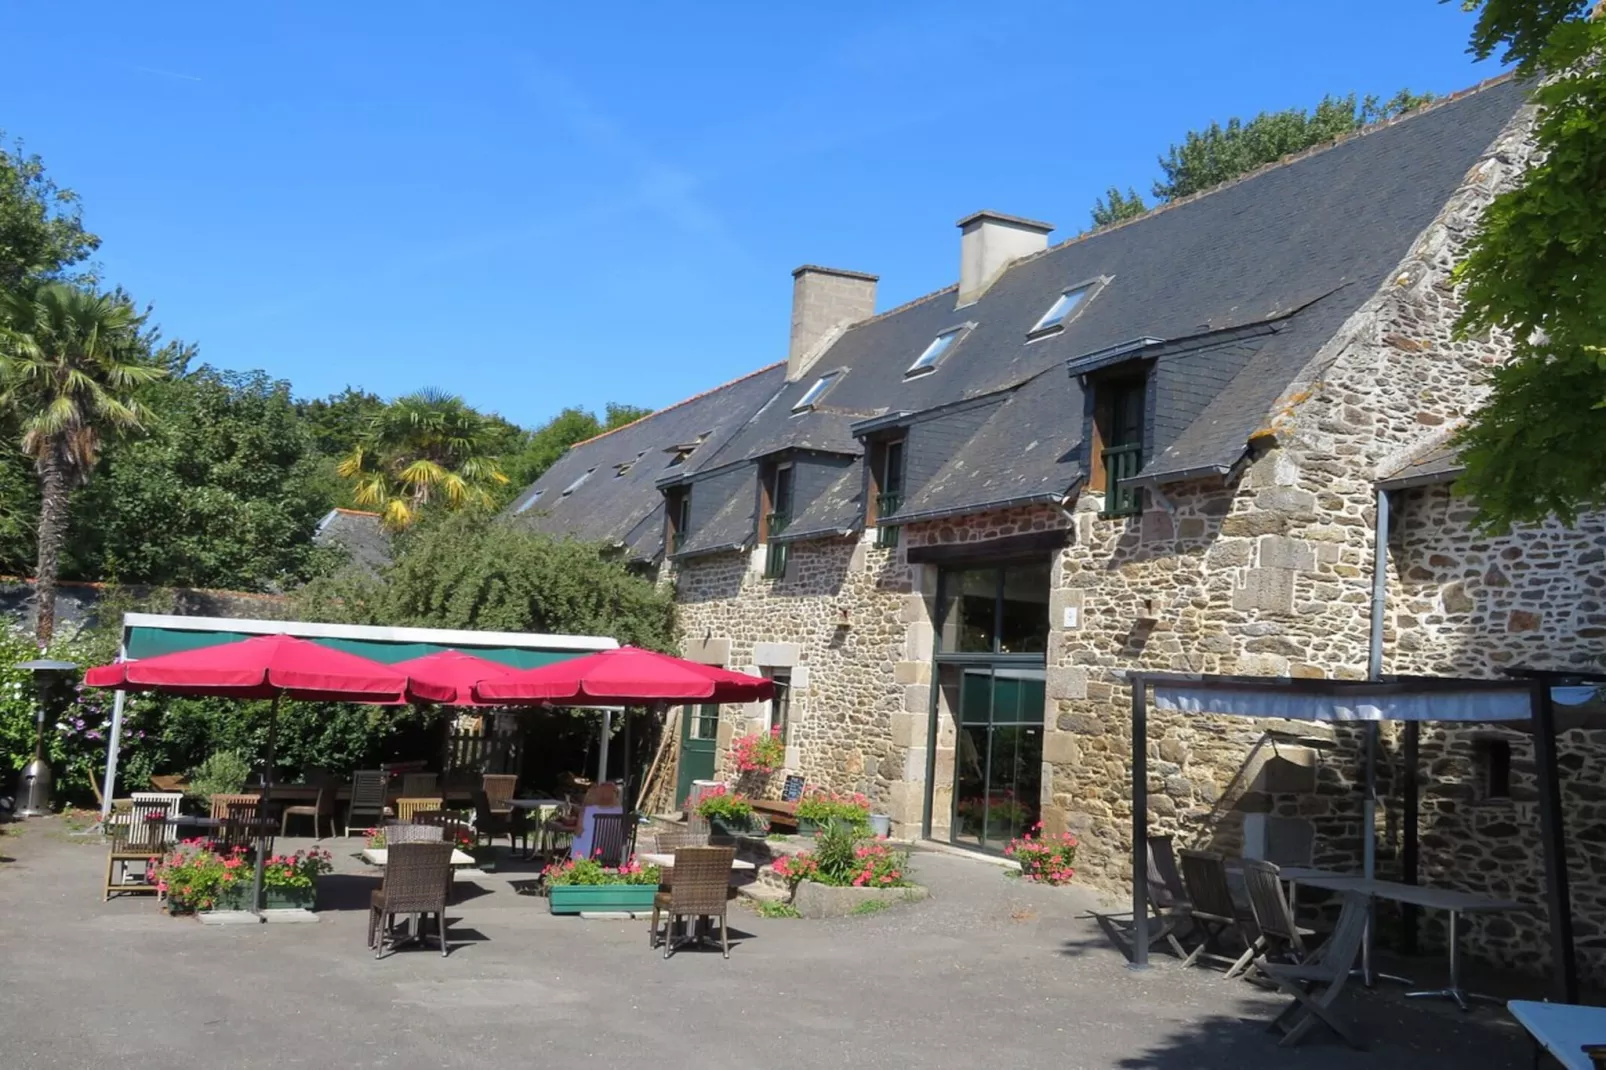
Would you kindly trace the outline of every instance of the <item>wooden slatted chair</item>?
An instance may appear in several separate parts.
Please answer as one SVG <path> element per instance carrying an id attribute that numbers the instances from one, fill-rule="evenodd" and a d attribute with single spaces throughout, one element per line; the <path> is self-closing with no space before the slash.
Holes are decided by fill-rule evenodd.
<path id="1" fill-rule="evenodd" d="M 1308 953 L 1306 940 L 1314 935 L 1312 930 L 1298 926 L 1284 891 L 1277 865 L 1260 860 L 1244 859 L 1243 864 L 1244 879 L 1257 934 L 1250 967 L 1261 971 L 1268 962 L 1279 960 L 1297 963 L 1304 960 Z"/>
<path id="2" fill-rule="evenodd" d="M 331 839 L 335 832 L 335 807 L 338 785 L 334 778 L 324 774 L 317 779 L 318 793 L 313 805 L 288 805 L 282 808 L 280 835 L 287 836 L 289 820 L 293 817 L 308 817 L 312 819 L 314 839 L 320 838 L 322 823 L 327 822 Z"/>
<path id="3" fill-rule="evenodd" d="M 444 799 L 440 797 L 416 796 L 405 796 L 397 799 L 395 803 L 395 815 L 398 822 L 405 823 L 412 823 L 417 812 L 422 811 L 438 811 L 444 809 Z"/>
<path id="4" fill-rule="evenodd" d="M 674 928 L 677 919 L 719 919 L 722 954 L 729 959 L 728 926 L 726 916 L 735 847 L 680 847 L 675 853 L 675 879 L 672 887 L 655 895 L 649 933 L 650 946 L 655 947 L 662 943 L 665 960 L 675 951 Z M 663 934 L 659 934 L 659 922 L 662 915 L 666 915 Z"/>
<path id="5" fill-rule="evenodd" d="M 1228 882 L 1225 860 L 1220 854 L 1183 849 L 1180 853 L 1180 868 L 1189 903 L 1189 917 L 1195 927 L 1200 942 L 1182 964 L 1192 965 L 1202 958 L 1229 963 L 1226 977 L 1231 978 L 1247 967 L 1254 956 L 1254 941 L 1244 926 Z M 1224 953 L 1220 939 L 1227 934 L 1236 935 L 1245 949 L 1241 952 Z"/>
<path id="6" fill-rule="evenodd" d="M 1265 963 L 1259 968 L 1285 993 L 1295 1000 L 1268 1025 L 1268 1031 L 1281 1031 L 1284 1035 L 1279 1043 L 1285 1047 L 1295 1045 L 1316 1025 L 1325 1024 L 1353 1048 L 1364 1049 L 1364 1044 L 1350 1025 L 1333 1013 L 1333 1006 L 1353 971 L 1359 954 L 1367 922 L 1367 897 L 1356 893 L 1345 893 L 1339 919 L 1329 939 L 1305 961 L 1297 964 Z"/>
<path id="7" fill-rule="evenodd" d="M 228 818 L 230 807 L 236 804 L 249 804 L 254 805 L 259 797 L 255 794 L 233 793 L 213 794 L 209 799 L 210 815 L 214 820 L 222 821 Z"/>
<path id="8" fill-rule="evenodd" d="M 627 853 L 627 820 L 632 816 L 621 813 L 598 813 L 592 815 L 591 856 L 605 867 L 616 868 L 624 863 Z"/>
<path id="9" fill-rule="evenodd" d="M 1148 935 L 1150 950 L 1164 941 L 1179 958 L 1186 959 L 1188 954 L 1177 935 L 1189 925 L 1190 904 L 1176 862 L 1172 836 L 1156 835 L 1147 840 L 1147 895 L 1151 918 Z M 1089 911 L 1088 917 L 1094 919 L 1114 945 L 1130 959 L 1134 951 L 1135 931 L 1132 911 L 1114 912 Z"/>
<path id="10" fill-rule="evenodd" d="M 424 917 L 435 915 L 438 941 L 442 957 L 447 955 L 445 908 L 450 871 L 452 844 L 413 842 L 387 846 L 387 863 L 382 887 L 371 894 L 368 933 L 369 946 L 374 950 L 376 959 L 382 957 L 392 934 L 394 919 L 399 915 L 406 914 L 414 916 L 415 934 L 421 937 Z"/>
<path id="11" fill-rule="evenodd" d="M 353 825 L 363 818 L 371 818 L 369 824 L 356 826 L 362 829 L 377 826 L 392 812 L 386 803 L 388 780 L 387 774 L 381 770 L 360 770 L 353 773 L 351 796 L 346 816 L 345 835 L 350 837 Z"/>
<path id="12" fill-rule="evenodd" d="M 128 812 L 126 823 L 115 826 L 110 840 L 104 890 L 106 902 L 115 894 L 156 894 L 159 888 L 149 880 L 148 868 L 151 859 L 160 856 L 173 841 L 173 826 L 169 824 L 167 803 L 163 800 L 139 800 L 135 799 Z M 143 883 L 127 883 L 127 867 L 130 862 L 143 863 L 148 869 Z"/>

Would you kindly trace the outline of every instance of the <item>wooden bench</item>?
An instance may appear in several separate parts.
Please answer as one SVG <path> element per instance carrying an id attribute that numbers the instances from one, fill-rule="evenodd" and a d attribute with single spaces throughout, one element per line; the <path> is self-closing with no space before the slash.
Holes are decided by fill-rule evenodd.
<path id="1" fill-rule="evenodd" d="M 797 832 L 798 820 L 796 816 L 797 803 L 774 800 L 753 800 L 752 805 L 754 812 L 767 818 L 772 830 Z"/>

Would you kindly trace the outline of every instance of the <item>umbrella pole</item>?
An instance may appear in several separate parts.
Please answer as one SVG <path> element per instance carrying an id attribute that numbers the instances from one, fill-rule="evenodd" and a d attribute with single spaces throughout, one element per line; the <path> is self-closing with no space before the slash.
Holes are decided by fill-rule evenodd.
<path id="1" fill-rule="evenodd" d="M 610 739 L 612 727 L 612 709 L 603 709 L 600 723 L 598 766 L 596 783 L 600 784 L 607 779 L 609 759 Z"/>
<path id="2" fill-rule="evenodd" d="M 622 747 L 624 754 L 622 796 L 622 809 L 627 815 L 633 812 L 631 797 L 632 776 L 634 759 L 632 745 L 632 721 L 631 710 L 628 706 L 622 713 Z"/>
<path id="3" fill-rule="evenodd" d="M 254 867 L 251 911 L 261 917 L 261 898 L 263 890 L 263 879 L 265 848 L 264 830 L 271 794 L 275 756 L 277 718 L 281 694 L 275 694 L 271 702 L 266 763 L 263 776 L 263 787 L 260 795 L 256 813 L 258 823 Z"/>

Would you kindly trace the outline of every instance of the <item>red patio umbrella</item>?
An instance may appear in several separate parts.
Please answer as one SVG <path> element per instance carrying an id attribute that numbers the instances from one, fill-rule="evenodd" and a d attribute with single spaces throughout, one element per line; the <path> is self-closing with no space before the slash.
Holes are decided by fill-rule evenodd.
<path id="1" fill-rule="evenodd" d="M 86 685 L 130 691 L 152 691 L 180 695 L 271 699 L 267 756 L 257 816 L 265 817 L 271 797 L 278 705 L 283 697 L 313 701 L 346 701 L 368 703 L 393 703 L 411 701 L 449 702 L 457 693 L 452 687 L 411 678 L 406 672 L 360 656 L 280 633 L 91 668 L 85 675 Z M 252 901 L 254 910 L 260 901 L 264 850 L 258 837 Z"/>
<path id="2" fill-rule="evenodd" d="M 773 695 L 774 683 L 766 678 L 747 675 L 633 647 L 625 646 L 480 681 L 473 688 L 476 699 L 486 703 L 577 705 L 583 704 L 634 705 L 696 701 L 710 703 L 738 703 L 765 700 Z"/>
<path id="3" fill-rule="evenodd" d="M 451 688 L 455 697 L 443 704 L 462 706 L 485 705 L 474 697 L 474 686 L 482 680 L 501 678 L 519 671 L 512 666 L 452 649 L 448 649 L 393 664 L 392 668 L 408 675 L 411 680 Z"/>

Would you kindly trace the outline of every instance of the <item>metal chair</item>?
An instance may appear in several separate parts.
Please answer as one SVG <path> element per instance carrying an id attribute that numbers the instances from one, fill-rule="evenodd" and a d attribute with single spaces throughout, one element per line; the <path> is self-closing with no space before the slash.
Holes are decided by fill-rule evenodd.
<path id="1" fill-rule="evenodd" d="M 1192 965 L 1202 957 L 1231 964 L 1225 976 L 1231 978 L 1247 967 L 1254 955 L 1254 942 L 1244 928 L 1228 882 L 1225 860 L 1221 855 L 1199 851 L 1185 850 L 1180 853 L 1181 872 L 1189 903 L 1189 917 L 1197 929 L 1200 942 L 1182 965 Z M 1223 954 L 1221 950 L 1221 937 L 1229 933 L 1237 934 L 1245 949 L 1242 953 Z"/>
<path id="2" fill-rule="evenodd" d="M 397 914 L 413 915 L 414 938 L 422 938 L 423 918 L 433 914 L 437 920 L 437 936 L 442 958 L 447 954 L 445 909 L 452 848 L 451 844 L 414 842 L 387 846 L 387 863 L 382 887 L 371 894 L 368 933 L 368 942 L 378 960 L 383 955 Z"/>
<path id="3" fill-rule="evenodd" d="M 346 817 L 345 834 L 348 838 L 359 817 L 372 817 L 372 821 L 366 825 L 358 825 L 359 829 L 379 825 L 385 817 L 390 816 L 390 810 L 386 803 L 388 777 L 382 770 L 360 770 L 353 773 L 351 797 Z"/>
<path id="4" fill-rule="evenodd" d="M 313 835 L 315 839 L 320 838 L 320 829 L 322 822 L 327 821 L 331 838 L 335 832 L 335 804 L 337 792 L 337 785 L 334 779 L 324 775 L 318 779 L 318 794 L 313 805 L 297 805 L 285 806 L 282 811 L 280 833 L 281 837 L 287 835 L 289 820 L 293 817 L 311 817 L 313 826 Z"/>
<path id="5" fill-rule="evenodd" d="M 718 919 L 720 926 L 722 954 L 729 959 L 728 925 L 726 915 L 735 847 L 680 847 L 675 853 L 673 887 L 655 894 L 649 933 L 649 947 L 658 947 L 660 942 L 659 923 L 661 915 L 667 914 L 661 940 L 666 960 L 675 951 L 674 928 L 677 919 Z"/>
<path id="6" fill-rule="evenodd" d="M 1313 931 L 1298 926 L 1283 889 L 1277 865 L 1253 859 L 1244 859 L 1243 866 L 1246 889 L 1258 936 L 1252 947 L 1252 967 L 1263 971 L 1268 960 L 1284 958 L 1296 963 L 1304 960 L 1309 952 L 1304 939 L 1313 935 Z"/>
<path id="7" fill-rule="evenodd" d="M 160 856 L 173 842 L 173 826 L 169 823 L 167 802 L 163 800 L 135 800 L 130 807 L 126 824 L 117 826 L 109 845 L 104 891 L 106 902 L 115 894 L 157 893 L 158 887 L 150 881 L 148 871 L 142 884 L 127 884 L 127 863 L 140 862 L 148 867 L 151 859 Z"/>
<path id="8" fill-rule="evenodd" d="M 1343 989 L 1355 966 L 1367 924 L 1368 904 L 1365 896 L 1355 893 L 1345 893 L 1339 919 L 1329 939 L 1305 962 L 1294 964 L 1265 963 L 1259 968 L 1285 993 L 1295 1000 L 1268 1025 L 1268 1031 L 1283 1031 L 1280 1046 L 1293 1046 L 1317 1024 L 1325 1024 L 1353 1048 L 1360 1049 L 1365 1046 L 1348 1024 L 1332 1014 L 1332 1006 Z"/>

